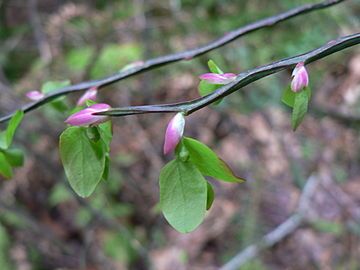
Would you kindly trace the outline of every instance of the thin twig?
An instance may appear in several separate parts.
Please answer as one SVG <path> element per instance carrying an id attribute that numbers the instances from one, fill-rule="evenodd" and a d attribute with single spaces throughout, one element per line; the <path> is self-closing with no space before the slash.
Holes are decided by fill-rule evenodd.
<path id="1" fill-rule="evenodd" d="M 246 248 L 233 257 L 230 261 L 220 268 L 220 270 L 236 270 L 247 262 L 255 257 L 263 250 L 267 248 L 271 247 L 292 233 L 303 224 L 307 217 L 305 213 L 309 208 L 311 199 L 315 192 L 320 180 L 317 176 L 312 175 L 308 179 L 300 197 L 299 206 L 297 212 L 291 216 L 284 222 L 277 227 L 272 231 L 264 236 L 262 238 L 259 242 L 251 245 Z"/>
<path id="2" fill-rule="evenodd" d="M 199 98 L 184 102 L 168 104 L 153 105 L 133 106 L 111 109 L 105 112 L 95 113 L 97 115 L 122 116 L 135 114 L 156 113 L 182 112 L 188 115 L 216 101 L 225 97 L 251 83 L 260 79 L 288 68 L 293 68 L 298 62 L 304 62 L 307 64 L 321 59 L 334 53 L 355 45 L 360 44 L 360 32 L 352 35 L 342 37 L 328 42 L 322 46 L 309 52 L 270 63 L 238 74 L 234 81 L 218 89 L 209 95 Z M 4 116 L 0 121 L 6 120 Z"/>
<path id="3" fill-rule="evenodd" d="M 314 4 L 307 4 L 287 11 L 271 17 L 266 18 L 239 28 L 230 32 L 210 43 L 196 48 L 173 54 L 162 56 L 148 60 L 137 66 L 112 75 L 99 80 L 95 80 L 84 82 L 56 90 L 47 95 L 43 99 L 29 103 L 18 109 L 26 113 L 35 109 L 53 100 L 58 97 L 79 91 L 83 91 L 93 87 L 101 88 L 137 74 L 162 66 L 182 60 L 189 60 L 204 54 L 215 49 L 225 45 L 240 37 L 257 30 L 272 26 L 278 23 L 300 15 L 308 13 L 317 10 L 329 7 L 342 2 L 346 0 L 328 0 Z M 1 123 L 10 119 L 13 114 L 13 112 L 0 118 Z"/>

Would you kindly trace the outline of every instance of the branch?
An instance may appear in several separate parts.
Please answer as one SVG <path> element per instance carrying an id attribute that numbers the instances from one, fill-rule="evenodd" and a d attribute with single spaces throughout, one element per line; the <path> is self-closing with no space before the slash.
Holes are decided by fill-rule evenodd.
<path id="1" fill-rule="evenodd" d="M 26 104 L 19 109 L 26 113 L 35 109 L 53 100 L 58 97 L 74 92 L 87 90 L 92 87 L 96 87 L 99 89 L 124 79 L 152 69 L 182 60 L 189 60 L 204 54 L 215 49 L 225 45 L 240 37 L 257 30 L 272 26 L 278 23 L 300 15 L 308 13 L 317 10 L 329 7 L 342 2 L 346 0 L 326 0 L 322 2 L 314 4 L 307 4 L 290 10 L 271 17 L 266 18 L 234 30 L 206 45 L 178 53 L 162 56 L 145 61 L 140 65 L 124 71 L 119 72 L 99 80 L 94 80 L 77 84 L 67 87 L 62 88 L 52 92 L 39 101 L 33 102 Z M 0 123 L 9 120 L 14 113 L 11 113 L 0 118 Z"/>
<path id="2" fill-rule="evenodd" d="M 355 45 L 360 43 L 360 33 L 355 34 L 343 37 L 330 41 L 321 47 L 303 54 L 273 62 L 238 74 L 236 79 L 232 82 L 218 89 L 209 95 L 199 98 L 184 102 L 168 104 L 154 105 L 135 106 L 116 108 L 111 109 L 105 112 L 95 113 L 96 115 L 122 116 L 135 114 L 154 113 L 182 112 L 188 115 L 216 101 L 225 97 L 251 83 L 260 79 L 288 68 L 293 68 L 298 62 L 304 62 L 307 64 L 321 59 L 334 53 Z"/>
<path id="3" fill-rule="evenodd" d="M 264 236 L 262 238 L 258 243 L 250 245 L 230 260 L 230 261 L 220 268 L 220 270 L 234 270 L 238 269 L 247 262 L 255 257 L 263 250 L 267 248 L 271 247 L 292 233 L 298 228 L 302 225 L 306 218 L 305 214 L 310 208 L 309 202 L 314 194 L 319 183 L 320 179 L 316 176 L 310 176 L 306 183 L 301 195 L 297 212 L 290 217 L 284 222 L 277 227 L 272 231 Z"/>

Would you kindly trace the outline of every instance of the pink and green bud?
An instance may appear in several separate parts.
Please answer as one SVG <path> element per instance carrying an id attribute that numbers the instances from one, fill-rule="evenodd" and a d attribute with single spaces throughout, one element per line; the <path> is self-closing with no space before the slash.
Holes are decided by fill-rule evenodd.
<path id="1" fill-rule="evenodd" d="M 41 99 L 45 96 L 42 92 L 35 90 L 31 91 L 30 91 L 26 93 L 26 97 L 30 99 L 31 100 L 36 101 Z"/>
<path id="2" fill-rule="evenodd" d="M 86 101 L 90 100 L 95 101 L 97 96 L 97 87 L 92 87 L 83 94 L 79 99 L 77 103 L 77 106 L 82 106 L 86 104 Z"/>
<path id="3" fill-rule="evenodd" d="M 229 83 L 236 79 L 237 75 L 233 73 L 226 73 L 222 74 L 212 73 L 206 73 L 199 76 L 200 79 L 205 81 L 211 84 L 220 84 L 224 85 Z"/>
<path id="4" fill-rule="evenodd" d="M 309 82 L 309 79 L 307 71 L 304 65 L 304 62 L 301 62 L 297 64 L 292 73 L 292 77 L 293 77 L 291 84 L 291 90 L 294 92 L 298 92 L 308 86 Z"/>
<path id="5" fill-rule="evenodd" d="M 167 127 L 165 135 L 165 139 L 163 151 L 165 155 L 166 155 L 175 150 L 176 147 L 180 141 L 183 135 L 185 123 L 185 119 L 183 114 L 181 113 L 177 113 L 170 121 Z"/>
<path id="6" fill-rule="evenodd" d="M 100 104 L 95 104 L 88 107 L 78 112 L 73 114 L 66 119 L 65 122 L 70 125 L 75 126 L 87 126 L 92 125 L 92 126 L 100 124 L 109 120 L 109 116 L 98 115 L 94 115 L 94 113 L 103 112 L 108 110 L 111 108 L 110 105 L 102 103 L 98 103 Z"/>

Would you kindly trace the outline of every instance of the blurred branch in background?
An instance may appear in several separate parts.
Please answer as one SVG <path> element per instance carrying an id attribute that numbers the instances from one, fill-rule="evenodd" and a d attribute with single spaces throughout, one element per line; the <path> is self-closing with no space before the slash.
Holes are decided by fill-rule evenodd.
<path id="1" fill-rule="evenodd" d="M 44 66 L 48 65 L 52 60 L 52 56 L 49 43 L 43 29 L 42 24 L 41 26 L 40 16 L 37 9 L 38 1 L 36 0 L 28 0 L 27 5 L 28 3 L 28 9 L 30 20 L 30 21 L 36 42 L 40 57 L 43 62 Z"/>
<path id="2" fill-rule="evenodd" d="M 84 82 L 56 90 L 47 95 L 41 100 L 27 104 L 18 109 L 28 112 L 37 108 L 53 100 L 58 97 L 74 92 L 86 90 L 93 87 L 101 88 L 140 73 L 168 64 L 183 60 L 189 60 L 204 54 L 210 51 L 225 45 L 240 37 L 257 30 L 272 26 L 278 23 L 306 13 L 329 7 L 342 2 L 346 0 L 327 0 L 322 2 L 314 4 L 307 4 L 287 11 L 274 16 L 263 19 L 253 23 L 249 24 L 227 33 L 222 37 L 206 45 L 178 53 L 166 55 L 145 61 L 138 65 L 105 78 L 88 82 Z M 12 114 L 9 114 L 0 118 L 0 122 L 4 122 L 11 118 Z"/>
<path id="3" fill-rule="evenodd" d="M 256 243 L 247 247 L 232 258 L 230 261 L 220 268 L 220 270 L 236 270 L 244 264 L 258 256 L 260 252 L 275 245 L 291 234 L 307 221 L 307 219 L 313 217 L 311 209 L 311 200 L 318 186 L 321 182 L 321 176 L 313 175 L 308 178 L 304 187 L 300 198 L 297 212 L 295 213 L 273 230 L 264 236 Z"/>

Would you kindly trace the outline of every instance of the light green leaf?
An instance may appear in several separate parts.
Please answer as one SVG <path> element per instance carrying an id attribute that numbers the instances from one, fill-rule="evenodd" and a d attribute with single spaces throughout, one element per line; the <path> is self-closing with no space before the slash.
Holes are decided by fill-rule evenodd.
<path id="1" fill-rule="evenodd" d="M 190 232 L 196 229 L 203 220 L 206 211 L 207 195 L 207 186 L 206 181 L 197 168 L 191 162 L 183 162 L 177 159 L 170 162 L 161 170 L 160 177 L 160 204 L 164 215 L 168 222 L 178 231 L 184 233 Z"/>
<path id="2" fill-rule="evenodd" d="M 112 125 L 111 121 L 107 121 L 107 122 L 101 124 L 97 126 L 99 132 L 102 140 L 105 146 L 105 148 L 106 152 L 110 152 L 110 146 L 112 139 Z"/>
<path id="3" fill-rule="evenodd" d="M 69 127 L 60 135 L 60 155 L 65 171 L 67 177 L 71 186 L 78 195 L 82 197 L 86 197 L 91 195 L 102 178 L 105 166 L 105 154 L 102 141 L 94 142 L 88 138 L 86 128 L 82 127 Z"/>
<path id="4" fill-rule="evenodd" d="M 209 210 L 211 207 L 213 203 L 215 197 L 215 193 L 213 188 L 211 184 L 208 181 L 207 184 L 207 201 L 206 210 Z"/>
<path id="5" fill-rule="evenodd" d="M 211 72 L 213 73 L 222 74 L 224 73 L 216 64 L 213 60 L 209 60 L 208 62 L 208 66 Z"/>
<path id="6" fill-rule="evenodd" d="M 292 125 L 292 129 L 295 131 L 300 124 L 304 118 L 308 109 L 308 105 L 309 97 L 307 92 L 303 90 L 297 93 L 296 92 L 295 98 L 294 105 L 292 113 L 292 120 L 291 118 Z"/>
<path id="7" fill-rule="evenodd" d="M 21 122 L 24 116 L 24 113 L 21 111 L 17 111 L 10 120 L 8 125 L 6 131 L 0 133 L 0 148 L 5 149 L 7 149 L 12 143 L 13 138 L 17 128 Z"/>
<path id="8" fill-rule="evenodd" d="M 216 90 L 220 87 L 223 85 L 221 85 L 211 84 L 203 80 L 202 79 L 199 83 L 198 87 L 198 91 L 200 96 L 205 96 L 209 94 L 210 94 Z M 221 99 L 214 102 L 213 101 L 213 105 L 217 105 L 223 100 Z"/>
<path id="9" fill-rule="evenodd" d="M 216 153 L 212 151 L 209 147 L 194 139 L 188 137 L 184 137 L 183 142 L 185 146 L 188 150 L 190 154 L 190 162 L 196 165 L 196 166 L 200 171 L 203 175 L 210 176 L 216 179 L 225 181 L 230 182 L 244 182 L 245 180 L 235 175 L 226 163 L 216 155 Z"/>
<path id="10" fill-rule="evenodd" d="M 21 111 L 17 111 L 11 119 L 8 125 L 6 130 L 2 132 L 0 132 L 0 149 L 7 149 L 12 143 L 13 138 L 17 128 L 21 121 L 24 115 L 25 114 Z"/>
<path id="11" fill-rule="evenodd" d="M 12 167 L 18 167 L 23 166 L 24 162 L 24 154 L 22 150 L 15 148 L 10 148 L 12 149 L 8 149 L 1 152 L 5 155 L 6 159 Z"/>
<path id="12" fill-rule="evenodd" d="M 291 87 L 290 85 L 284 89 L 281 101 L 288 106 L 292 108 L 293 108 L 295 99 L 295 91 L 294 93 L 291 89 Z"/>
<path id="13" fill-rule="evenodd" d="M 289 84 L 284 90 L 281 101 L 288 106 L 292 108 L 294 107 L 294 105 L 296 93 L 291 90 L 291 86 Z M 309 101 L 311 97 L 311 88 L 309 87 L 307 87 L 302 90 L 303 91 L 304 91 L 307 93 L 308 97 Z"/>
<path id="14" fill-rule="evenodd" d="M 13 174 L 11 165 L 10 164 L 7 160 L 5 156 L 1 151 L 0 154 L 0 175 L 1 175 L 8 179 L 12 178 Z"/>

